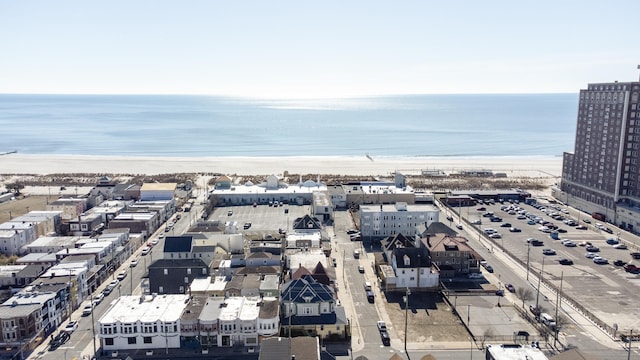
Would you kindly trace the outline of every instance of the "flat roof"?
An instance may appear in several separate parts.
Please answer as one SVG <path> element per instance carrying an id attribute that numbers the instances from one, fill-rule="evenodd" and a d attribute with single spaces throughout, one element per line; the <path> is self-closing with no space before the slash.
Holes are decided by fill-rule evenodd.
<path id="1" fill-rule="evenodd" d="M 173 191 L 177 188 L 177 183 L 144 183 L 141 187 L 141 191 L 160 191 L 158 190 L 167 191 Z"/>
<path id="2" fill-rule="evenodd" d="M 115 303 L 98 321 L 101 324 L 126 323 L 134 323 L 138 321 L 142 323 L 167 322 L 174 322 L 180 319 L 180 317 L 187 305 L 188 295 L 176 294 L 169 294 L 167 295 L 148 295 L 141 298 L 141 296 L 121 296 Z"/>
<path id="3" fill-rule="evenodd" d="M 549 360 L 540 349 L 528 345 L 512 344 L 503 344 L 501 345 L 486 345 L 486 351 L 488 352 L 497 360 L 519 360 L 523 359 L 534 360 Z"/>
<path id="4" fill-rule="evenodd" d="M 26 246 L 27 248 L 36 247 L 44 247 L 49 246 L 64 247 L 68 246 L 72 247 L 80 240 L 85 239 L 89 239 L 89 237 L 79 236 L 41 236 Z"/>
<path id="5" fill-rule="evenodd" d="M 439 209 L 433 205 L 429 204 L 408 204 L 404 203 L 403 207 L 406 211 L 397 210 L 396 204 L 391 204 L 361 205 L 359 210 L 363 213 L 366 212 L 370 213 L 375 212 L 380 212 L 382 208 L 382 212 L 426 212 L 430 211 L 439 212 Z"/>

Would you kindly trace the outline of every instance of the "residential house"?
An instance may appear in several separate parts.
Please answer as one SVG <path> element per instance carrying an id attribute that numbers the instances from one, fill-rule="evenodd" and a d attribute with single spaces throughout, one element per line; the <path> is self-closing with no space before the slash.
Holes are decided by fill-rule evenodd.
<path id="1" fill-rule="evenodd" d="M 160 294 L 186 294 L 190 285 L 194 278 L 205 278 L 209 276 L 209 267 L 200 259 L 175 259 L 171 260 L 165 259 L 161 259 L 152 263 L 149 267 L 148 275 L 149 283 L 149 292 Z"/>
<path id="2" fill-rule="evenodd" d="M 480 272 L 480 264 L 481 256 L 470 247 L 467 239 L 463 237 L 452 236 L 448 234 L 438 234 L 434 235 L 428 235 L 424 238 L 422 238 L 420 244 L 429 250 L 432 262 L 438 267 L 441 278 L 451 278 L 461 276 L 468 276 L 469 273 L 476 273 Z"/>
<path id="3" fill-rule="evenodd" d="M 266 339 L 261 343 L 258 360 L 281 360 L 285 359 L 306 360 L 320 360 L 320 341 L 318 337 L 301 336 L 292 338 L 284 337 L 277 337 Z"/>
<path id="4" fill-rule="evenodd" d="M 306 336 L 318 336 L 324 339 L 343 339 L 347 338 L 349 324 L 342 306 L 337 306 L 333 290 L 328 286 L 318 282 L 309 275 L 296 280 L 293 280 L 286 284 L 281 294 L 281 326 L 283 334 L 295 336 L 301 335 Z"/>
<path id="5" fill-rule="evenodd" d="M 126 351 L 142 349 L 173 349 L 180 348 L 180 327 L 181 317 L 188 303 L 188 295 L 167 294 L 165 295 L 127 296 L 120 296 L 113 305 L 97 320 L 98 334 L 102 350 L 113 354 L 118 351 Z"/>

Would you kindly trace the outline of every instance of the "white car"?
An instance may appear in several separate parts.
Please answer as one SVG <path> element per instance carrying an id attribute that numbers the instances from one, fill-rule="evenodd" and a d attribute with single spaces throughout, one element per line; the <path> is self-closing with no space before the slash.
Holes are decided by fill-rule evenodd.
<path id="1" fill-rule="evenodd" d="M 78 327 L 78 321 L 76 320 L 72 320 L 74 321 L 69 321 L 69 323 L 65 326 L 66 327 L 62 330 L 70 334 L 75 331 Z"/>
<path id="2" fill-rule="evenodd" d="M 463 229 L 463 225 L 459 223 L 456 225 L 456 228 L 462 230 Z"/>
<path id="3" fill-rule="evenodd" d="M 377 321 L 377 326 L 379 330 L 380 331 L 387 330 L 386 323 L 383 321 Z"/>
<path id="4" fill-rule="evenodd" d="M 139 261 L 138 258 L 136 258 L 132 260 L 129 265 L 131 267 L 135 267 L 137 266 Z"/>
<path id="5" fill-rule="evenodd" d="M 501 235 L 499 233 L 495 232 L 489 235 L 492 238 L 497 239 L 501 238 Z"/>
<path id="6" fill-rule="evenodd" d="M 587 252 L 585 255 L 586 258 L 592 259 L 598 256 L 595 253 Z"/>
<path id="7" fill-rule="evenodd" d="M 95 295 L 94 294 L 92 301 L 96 307 L 104 298 L 104 294 L 103 293 L 99 293 Z"/>
<path id="8" fill-rule="evenodd" d="M 162 239 L 166 236 L 165 235 L 164 233 L 160 233 L 159 238 Z"/>
<path id="9" fill-rule="evenodd" d="M 87 316 L 91 315 L 92 311 L 93 311 L 94 305 L 95 304 L 91 303 L 84 306 L 82 313 L 82 316 Z"/>
<path id="10" fill-rule="evenodd" d="M 147 247 L 146 247 L 142 249 L 141 254 L 143 256 L 148 255 L 151 250 L 151 248 Z"/>

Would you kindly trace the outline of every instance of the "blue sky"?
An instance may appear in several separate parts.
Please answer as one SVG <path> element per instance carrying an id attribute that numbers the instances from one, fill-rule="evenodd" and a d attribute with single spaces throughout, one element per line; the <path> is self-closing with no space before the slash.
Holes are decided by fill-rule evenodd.
<path id="1" fill-rule="evenodd" d="M 444 93 L 533 93 L 576 92 L 590 82 L 638 81 L 640 57 L 638 17 L 640 13 L 640 0 L 577 1 L 476 1 L 215 1 L 211 0 L 173 1 L 129 1 L 0 0 L 0 93 L 199 94 L 258 97 L 338 97 L 391 94 Z"/>

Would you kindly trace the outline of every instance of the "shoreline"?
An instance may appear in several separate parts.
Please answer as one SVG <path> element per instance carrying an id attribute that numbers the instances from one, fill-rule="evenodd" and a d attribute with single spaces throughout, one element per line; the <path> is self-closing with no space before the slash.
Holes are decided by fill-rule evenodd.
<path id="1" fill-rule="evenodd" d="M 260 175 L 281 174 L 285 172 L 303 174 L 328 174 L 386 176 L 398 171 L 410 175 L 418 175 L 423 170 L 440 170 L 448 174 L 463 170 L 487 170 L 504 173 L 509 177 L 560 177 L 562 169 L 562 156 L 377 156 L 371 157 L 365 154 L 361 156 L 286 156 L 278 157 L 226 156 L 180 157 L 158 156 L 81 155 L 18 154 L 0 155 L 0 174 L 7 175 L 33 174 L 37 175 L 83 173 L 110 174 L 139 174 L 152 175 L 178 173 L 214 173 L 248 175 Z"/>

